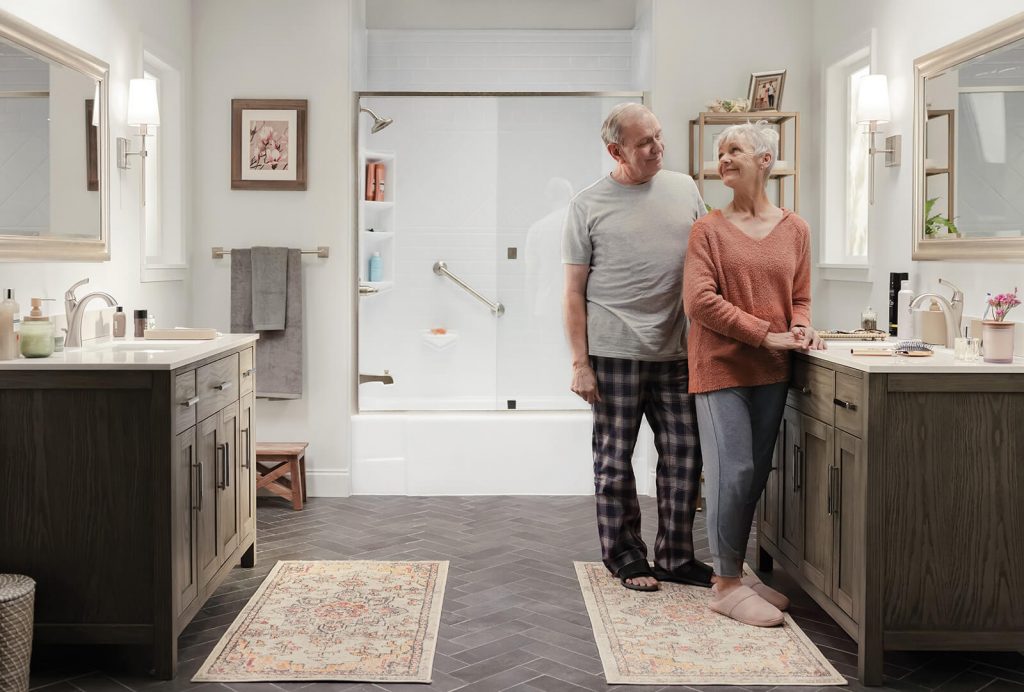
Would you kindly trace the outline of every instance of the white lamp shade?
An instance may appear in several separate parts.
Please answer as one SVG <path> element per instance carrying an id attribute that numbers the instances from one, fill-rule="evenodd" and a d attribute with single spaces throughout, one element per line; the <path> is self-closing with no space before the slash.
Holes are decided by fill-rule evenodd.
<path id="1" fill-rule="evenodd" d="M 858 123 L 879 122 L 889 122 L 891 118 L 887 76 L 879 74 L 873 74 L 862 77 L 858 83 L 856 110 L 856 118 Z"/>
<path id="2" fill-rule="evenodd" d="M 128 103 L 127 124 L 131 126 L 138 126 L 142 125 L 155 126 L 160 125 L 160 118 L 157 98 L 156 81 L 151 79 L 132 79 L 129 84 Z"/>

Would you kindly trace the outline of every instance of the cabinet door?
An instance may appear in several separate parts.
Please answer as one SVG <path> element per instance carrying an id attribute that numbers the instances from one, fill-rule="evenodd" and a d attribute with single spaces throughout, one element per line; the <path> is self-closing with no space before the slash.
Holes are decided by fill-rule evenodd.
<path id="1" fill-rule="evenodd" d="M 239 406 L 236 402 L 220 410 L 216 416 L 219 420 L 218 453 L 217 526 L 218 553 L 223 561 L 239 545 L 238 472 Z"/>
<path id="2" fill-rule="evenodd" d="M 780 427 L 774 450 L 771 468 L 759 507 L 759 517 L 758 534 L 777 546 L 779 541 L 780 498 L 780 482 L 782 466 L 782 458 L 785 446 L 785 423 L 783 422 Z"/>
<path id="3" fill-rule="evenodd" d="M 780 436 L 780 491 L 781 497 L 779 527 L 779 541 L 782 552 L 796 565 L 800 565 L 802 560 L 804 536 L 802 491 L 803 473 L 803 454 L 800 430 L 801 415 L 794 407 L 786 406 Z"/>
<path id="4" fill-rule="evenodd" d="M 220 557 L 217 533 L 217 489 L 219 482 L 218 468 L 220 458 L 219 449 L 219 419 L 217 415 L 213 415 L 200 422 L 197 427 L 196 456 L 199 467 L 197 471 L 197 484 L 198 490 L 196 522 L 197 532 L 197 552 L 200 584 L 206 585 L 222 564 Z"/>
<path id="5" fill-rule="evenodd" d="M 857 576 L 863 569 L 864 543 L 863 532 L 858 530 L 864 521 L 863 509 L 865 472 L 862 440 L 842 431 L 836 431 L 834 467 L 831 493 L 834 531 L 834 549 L 832 587 L 832 598 L 845 613 L 856 620 L 861 588 Z"/>
<path id="6" fill-rule="evenodd" d="M 833 554 L 833 524 L 830 490 L 832 481 L 834 428 L 814 418 L 802 414 L 800 423 L 802 468 L 801 488 L 803 499 L 803 534 L 804 540 L 801 570 L 807 579 L 825 594 L 831 594 L 831 570 Z"/>
<path id="7" fill-rule="evenodd" d="M 196 512 L 198 508 L 198 483 L 200 471 L 196 447 L 196 429 L 192 427 L 177 436 L 172 507 L 173 528 L 172 545 L 174 583 L 174 614 L 179 615 L 193 603 L 198 594 L 198 573 L 196 533 Z"/>
<path id="8" fill-rule="evenodd" d="M 237 479 L 240 535 L 242 540 L 246 541 L 255 533 L 256 511 L 255 481 L 253 472 L 254 464 L 254 453 L 255 449 L 251 437 L 254 397 L 251 392 L 242 396 L 239 403 L 239 429 L 238 464 Z"/>

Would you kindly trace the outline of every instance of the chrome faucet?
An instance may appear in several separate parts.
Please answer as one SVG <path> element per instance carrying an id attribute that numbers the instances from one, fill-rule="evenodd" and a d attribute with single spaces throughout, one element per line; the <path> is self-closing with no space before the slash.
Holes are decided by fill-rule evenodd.
<path id="1" fill-rule="evenodd" d="M 98 291 L 87 294 L 79 300 L 75 295 L 75 291 L 78 287 L 88 283 L 89 279 L 85 278 L 72 285 L 65 293 L 65 308 L 67 325 L 66 330 L 65 347 L 81 347 L 82 343 L 81 334 L 81 328 L 85 304 L 94 298 L 101 298 L 106 301 L 108 306 L 113 307 L 117 305 L 116 299 L 106 292 Z"/>
<path id="2" fill-rule="evenodd" d="M 911 313 L 927 298 L 935 300 L 943 311 L 946 327 L 946 348 L 954 348 L 955 340 L 960 333 L 962 318 L 964 298 L 963 292 L 950 282 L 940 278 L 939 283 L 953 289 L 953 295 L 951 300 L 947 300 L 944 296 L 934 293 L 924 293 L 914 298 L 909 307 Z"/>
<path id="3" fill-rule="evenodd" d="M 358 383 L 361 384 L 369 382 L 380 382 L 385 385 L 390 385 L 394 383 L 393 377 L 388 370 L 385 370 L 383 375 L 371 375 L 359 373 L 358 378 Z"/>

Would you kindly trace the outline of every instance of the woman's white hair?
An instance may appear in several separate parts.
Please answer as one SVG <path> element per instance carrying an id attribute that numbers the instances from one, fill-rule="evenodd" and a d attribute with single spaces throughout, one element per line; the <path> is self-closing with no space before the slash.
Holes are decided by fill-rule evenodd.
<path id="1" fill-rule="evenodd" d="M 754 148 L 753 154 L 758 157 L 766 153 L 770 154 L 771 158 L 764 175 L 766 180 L 777 160 L 779 145 L 779 132 L 765 120 L 760 120 L 755 123 L 749 122 L 729 126 L 720 133 L 718 141 L 720 149 L 726 143 L 741 137 Z"/>
<path id="2" fill-rule="evenodd" d="M 642 104 L 631 102 L 617 104 L 607 116 L 602 126 L 601 135 L 605 145 L 614 144 L 621 144 L 621 136 L 622 124 L 632 116 L 643 114 L 651 113 L 650 109 Z"/>

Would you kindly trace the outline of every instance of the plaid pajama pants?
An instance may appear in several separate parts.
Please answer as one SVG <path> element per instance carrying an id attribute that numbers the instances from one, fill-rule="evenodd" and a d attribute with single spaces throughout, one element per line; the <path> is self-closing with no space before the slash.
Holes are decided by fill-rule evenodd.
<path id="1" fill-rule="evenodd" d="M 692 395 L 688 394 L 687 360 L 653 362 L 591 356 L 591 364 L 595 371 L 601 400 L 594 404 L 593 448 L 598 527 L 604 565 L 613 573 L 630 563 L 647 557 L 647 547 L 641 536 L 641 519 L 632 464 L 632 456 L 642 418 L 646 416 L 653 431 L 658 457 L 656 472 L 658 527 L 654 549 L 655 565 L 671 572 L 694 559 L 692 532 L 702 464 Z"/>

